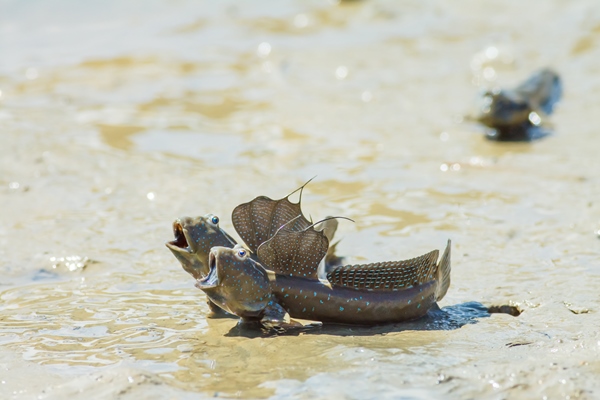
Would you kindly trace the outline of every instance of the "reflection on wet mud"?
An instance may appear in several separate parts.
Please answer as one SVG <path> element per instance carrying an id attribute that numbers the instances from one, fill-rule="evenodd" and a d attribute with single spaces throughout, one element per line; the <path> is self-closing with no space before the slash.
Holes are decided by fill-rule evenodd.
<path id="1" fill-rule="evenodd" d="M 13 2 L 0 13 L 3 58 L 0 67 L 0 350 L 3 393 L 16 398 L 122 397 L 126 398 L 219 396 L 253 398 L 573 398 L 598 397 L 599 256 L 597 232 L 600 212 L 598 133 L 600 19 L 591 0 L 581 2 L 387 2 L 383 1 L 234 3 L 189 1 Z M 252 336 L 229 318 L 212 320 L 205 298 L 163 246 L 171 221 L 179 215 L 220 214 L 227 230 L 232 232 L 229 211 L 241 200 L 254 198 L 258 186 L 277 198 L 317 174 L 303 196 L 315 218 L 341 214 L 358 222 L 340 224 L 338 254 L 372 261 L 407 258 L 451 238 L 456 247 L 452 284 L 441 310 L 407 324 L 363 328 L 312 324 L 296 332 Z M 565 96 L 552 122 L 558 134 L 536 143 L 488 142 L 477 128 L 461 121 L 475 105 L 475 92 L 514 86 L 532 71 L 545 65 L 564 75 Z M 65 257 L 75 255 L 88 260 L 84 269 Z"/>
<path id="2" fill-rule="evenodd" d="M 332 8 L 328 7 L 319 9 L 312 10 L 309 12 L 300 12 L 292 16 L 284 17 L 260 17 L 246 20 L 242 22 L 252 29 L 273 34 L 290 35 L 307 35 L 316 34 L 325 29 L 332 28 L 343 29 L 349 24 L 360 8 L 360 1 L 339 2 L 342 7 Z"/>

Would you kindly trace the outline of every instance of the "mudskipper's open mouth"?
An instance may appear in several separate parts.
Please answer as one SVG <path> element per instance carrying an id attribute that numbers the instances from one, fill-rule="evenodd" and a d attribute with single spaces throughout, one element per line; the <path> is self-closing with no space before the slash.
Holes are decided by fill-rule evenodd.
<path id="1" fill-rule="evenodd" d="M 178 219 L 173 224 L 173 231 L 175 240 L 171 241 L 166 244 L 170 249 L 174 250 L 176 249 L 180 251 L 185 251 L 191 254 L 191 249 L 187 240 L 184 229 Z"/>
<path id="2" fill-rule="evenodd" d="M 203 289 L 213 288 L 218 286 L 218 282 L 217 263 L 216 256 L 212 250 L 209 254 L 209 272 L 207 276 L 203 278 L 198 280 L 196 284 L 196 287 Z"/>

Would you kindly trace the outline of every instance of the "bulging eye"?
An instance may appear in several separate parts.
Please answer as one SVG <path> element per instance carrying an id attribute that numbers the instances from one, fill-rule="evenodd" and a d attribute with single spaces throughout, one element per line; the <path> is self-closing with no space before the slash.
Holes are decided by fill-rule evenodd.
<path id="1" fill-rule="evenodd" d="M 244 249 L 238 249 L 237 254 L 238 258 L 242 259 L 246 258 L 247 254 L 247 251 Z"/>
<path id="2" fill-rule="evenodd" d="M 219 222 L 219 218 L 216 216 L 212 216 L 211 218 L 211 222 L 215 225 L 217 225 Z"/>

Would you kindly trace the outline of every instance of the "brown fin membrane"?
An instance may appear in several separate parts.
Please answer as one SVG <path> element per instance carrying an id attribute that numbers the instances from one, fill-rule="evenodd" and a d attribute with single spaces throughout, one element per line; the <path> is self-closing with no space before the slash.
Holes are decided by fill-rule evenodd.
<path id="1" fill-rule="evenodd" d="M 356 265 L 339 266 L 331 268 L 327 273 L 327 279 L 332 286 L 338 286 L 370 290 L 404 290 L 430 281 L 436 279 L 437 268 L 438 250 L 435 250 L 421 256 L 407 260 Z"/>
<path id="2" fill-rule="evenodd" d="M 338 245 L 339 241 L 332 244 L 333 238 L 337 229 L 339 224 L 338 219 L 328 216 L 325 220 L 320 223 L 315 224 L 315 230 L 322 231 L 329 241 L 330 245 L 327 252 L 325 259 L 326 269 L 336 266 L 342 265 L 343 261 L 343 257 L 339 257 L 335 255 L 337 243 Z"/>
<path id="3" fill-rule="evenodd" d="M 259 246 L 257 253 L 260 262 L 267 268 L 278 274 L 318 280 L 318 268 L 320 261 L 324 258 L 327 253 L 329 242 L 327 238 L 323 232 L 315 230 L 313 224 L 300 231 L 293 230 L 292 227 L 295 221 L 292 220 L 277 231 L 273 237 Z"/>
<path id="4" fill-rule="evenodd" d="M 232 213 L 232 222 L 236 231 L 251 251 L 256 254 L 259 246 L 274 236 L 281 227 L 290 222 L 287 228 L 293 231 L 300 231 L 311 226 L 311 222 L 304 217 L 301 208 L 301 202 L 302 190 L 312 179 L 282 199 L 276 200 L 271 199 L 265 196 L 260 196 L 249 202 L 241 204 L 234 209 Z M 292 203 L 288 197 L 300 190 L 300 198 L 298 203 Z"/>

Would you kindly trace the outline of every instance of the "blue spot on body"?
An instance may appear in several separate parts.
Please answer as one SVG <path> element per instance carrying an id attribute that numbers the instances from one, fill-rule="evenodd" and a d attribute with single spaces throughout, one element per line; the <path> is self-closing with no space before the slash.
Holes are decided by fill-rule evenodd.
<path id="1" fill-rule="evenodd" d="M 421 304 L 419 303 L 417 307 L 418 308 L 420 308 Z"/>
<path id="2" fill-rule="evenodd" d="M 317 292 L 314 292 L 314 296 L 316 297 L 317 296 Z"/>
<path id="3" fill-rule="evenodd" d="M 339 308 L 340 311 L 344 311 L 344 308 L 342 307 Z"/>
<path id="4" fill-rule="evenodd" d="M 412 300 L 408 300 L 407 304 L 411 304 Z"/>
<path id="5" fill-rule="evenodd" d="M 369 306 L 370 302 L 366 302 L 366 306 Z"/>

